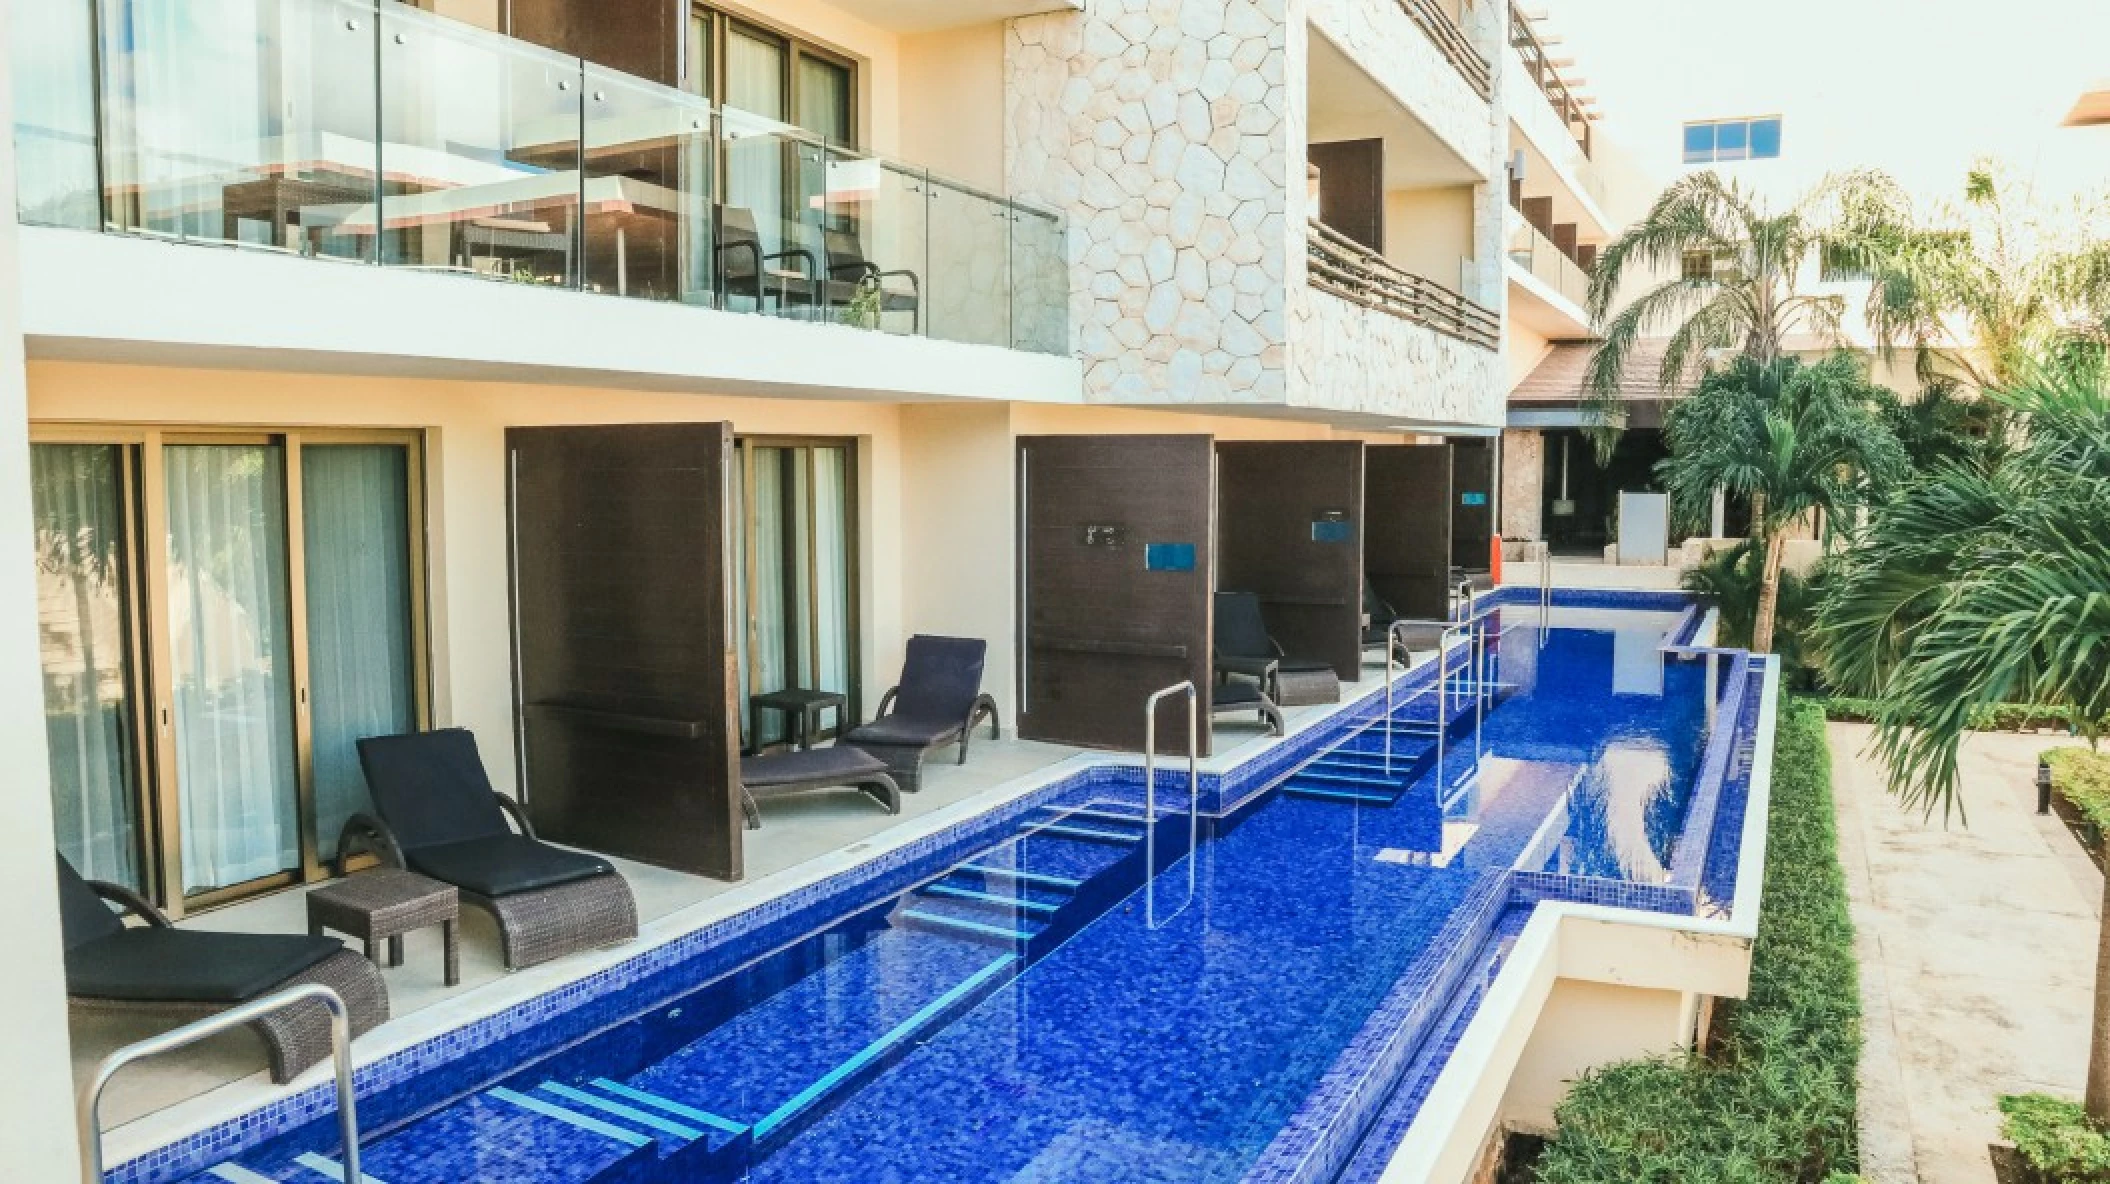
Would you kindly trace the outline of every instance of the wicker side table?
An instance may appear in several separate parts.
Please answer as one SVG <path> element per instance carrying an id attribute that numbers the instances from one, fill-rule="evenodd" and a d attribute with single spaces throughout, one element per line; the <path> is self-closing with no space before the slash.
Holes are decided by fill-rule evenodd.
<path id="1" fill-rule="evenodd" d="M 377 965 L 399 966 L 403 959 L 402 935 L 434 924 L 443 927 L 445 986 L 456 986 L 460 980 L 458 939 L 459 897 L 457 888 L 402 869 L 380 868 L 356 874 L 310 892 L 306 898 L 310 933 L 319 936 L 326 927 L 362 940 L 367 958 Z M 384 964 L 379 955 L 382 941 L 388 943 L 388 959 Z"/>

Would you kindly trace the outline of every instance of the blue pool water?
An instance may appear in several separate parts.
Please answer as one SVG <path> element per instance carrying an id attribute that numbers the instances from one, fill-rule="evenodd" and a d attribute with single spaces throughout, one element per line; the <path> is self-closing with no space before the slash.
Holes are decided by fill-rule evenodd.
<path id="1" fill-rule="evenodd" d="M 1662 883 L 1671 865 L 1706 735 L 1705 670 L 1660 658 L 1668 613 L 1578 613 L 1542 632 L 1535 610 L 1512 610 L 1491 657 L 1490 707 L 1475 739 L 1473 698 L 1403 697 L 1389 728 L 1380 720 L 1292 770 L 1274 789 L 1204 826 L 1204 842 L 1188 854 L 1185 809 L 1156 821 L 1160 875 L 1145 884 L 1142 809 L 1119 793 L 1034 814 L 1009 836 L 898 898 L 879 902 L 740 970 L 368 1133 L 364 1170 L 384 1184 L 474 1180 L 601 1184 L 705 1181 L 1130 1184 L 1313 1178 L 1302 1138 L 1348 1050 L 1377 1026 L 1413 1036 L 1401 1053 L 1402 1087 L 1374 1129 L 1397 1127 L 1463 1023 L 1527 912 L 1491 890 L 1512 867 Z M 305 1128 L 247 1151 L 196 1180 L 321 1180 L 332 1161 L 326 1130 Z M 1374 1151 L 1317 1178 L 1369 1173 Z"/>

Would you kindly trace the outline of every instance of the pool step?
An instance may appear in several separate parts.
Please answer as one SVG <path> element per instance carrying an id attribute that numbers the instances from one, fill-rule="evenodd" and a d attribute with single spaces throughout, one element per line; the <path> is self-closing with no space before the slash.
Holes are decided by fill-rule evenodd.
<path id="1" fill-rule="evenodd" d="M 1377 807 L 1390 807 L 1397 803 L 1398 796 L 1374 792 L 1366 792 L 1301 785 L 1293 780 L 1282 790 L 1287 796 L 1320 801 Z"/>
<path id="2" fill-rule="evenodd" d="M 449 1184 L 469 1180 L 504 1180 L 532 1184 L 646 1184 L 668 1158 L 681 1151 L 687 1142 L 567 1104 L 563 1099 L 510 1087 L 498 1087 L 476 1094 L 361 1149 L 362 1176 L 389 1184 Z M 288 1173 L 272 1177 L 289 1182 L 322 1179 L 309 1166 L 304 1174 Z"/>
<path id="3" fill-rule="evenodd" d="M 951 884 L 942 880 L 924 885 L 916 890 L 917 895 L 941 898 L 969 903 L 1007 912 L 1013 912 L 1041 916 L 1053 916 L 1061 906 L 1059 902 L 1019 895 L 1015 893 L 998 893 Z"/>
<path id="4" fill-rule="evenodd" d="M 1030 832 L 1031 836 L 1051 836 L 1082 841 L 1125 846 L 1133 846 L 1142 842 L 1143 836 L 1139 831 L 1135 833 L 1120 832 L 1098 827 L 1090 827 L 1063 822 L 1052 822 L 1037 827 Z"/>

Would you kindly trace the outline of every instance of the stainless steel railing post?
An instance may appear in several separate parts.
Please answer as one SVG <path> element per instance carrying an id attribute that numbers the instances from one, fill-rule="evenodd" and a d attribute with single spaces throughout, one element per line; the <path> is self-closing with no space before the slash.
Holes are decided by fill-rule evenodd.
<path id="1" fill-rule="evenodd" d="M 1152 693 L 1146 700 L 1144 763 L 1145 787 L 1145 827 L 1146 924 L 1156 927 L 1155 890 L 1157 872 L 1156 849 L 1157 812 L 1155 806 L 1156 708 L 1166 697 L 1183 693 L 1187 704 L 1189 813 L 1188 882 L 1190 902 L 1196 883 L 1199 787 L 1198 774 L 1198 690 L 1190 679 Z"/>
<path id="2" fill-rule="evenodd" d="M 104 1184 L 99 1107 L 104 1089 L 118 1071 L 135 1061 L 181 1048 L 299 1002 L 312 1001 L 322 1004 L 330 1013 L 330 1030 L 345 1184 L 360 1184 L 359 1143 L 352 1073 L 349 1013 L 343 1000 L 333 989 L 318 983 L 296 985 L 115 1050 L 99 1062 L 78 1093 L 76 1114 L 78 1131 L 82 1144 L 83 1184 Z"/>

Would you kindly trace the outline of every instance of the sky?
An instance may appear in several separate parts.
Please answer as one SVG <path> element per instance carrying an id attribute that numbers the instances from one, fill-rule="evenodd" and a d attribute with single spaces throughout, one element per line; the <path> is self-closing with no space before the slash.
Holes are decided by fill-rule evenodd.
<path id="1" fill-rule="evenodd" d="M 1771 200 L 1788 200 L 1829 171 L 1856 165 L 1882 166 L 1921 199 L 1955 196 L 1973 159 L 1992 154 L 2046 199 L 2110 191 L 2110 127 L 2067 129 L 2058 125 L 2081 91 L 2110 76 L 2110 0 L 1520 0 L 1549 16 L 1542 26 L 1565 39 L 1553 55 L 1570 56 L 1603 115 L 1600 134 L 1637 164 L 1651 191 L 1682 171 L 1680 129 L 1686 120 L 1765 115 L 1783 117 L 1782 158 L 1731 167 Z"/>

